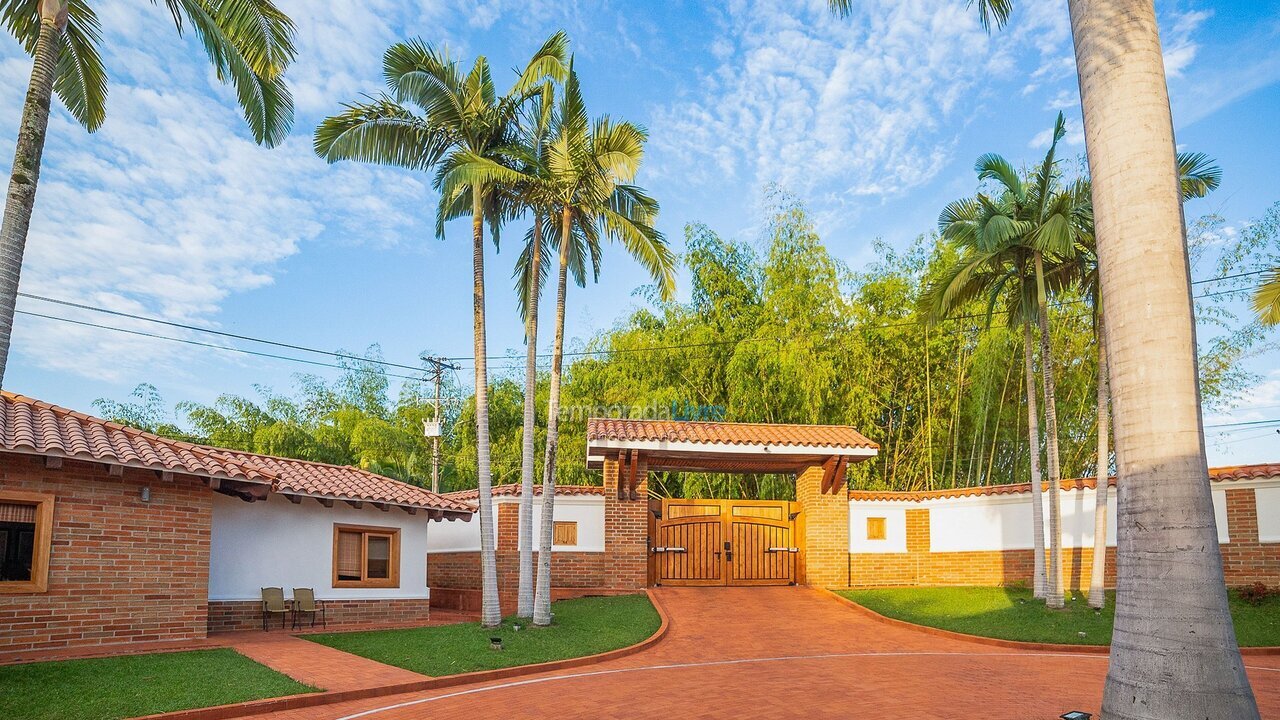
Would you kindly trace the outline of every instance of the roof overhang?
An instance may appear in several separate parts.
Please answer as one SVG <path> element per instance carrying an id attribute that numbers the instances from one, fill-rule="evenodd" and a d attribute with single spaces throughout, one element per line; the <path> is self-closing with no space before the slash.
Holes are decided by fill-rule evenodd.
<path id="1" fill-rule="evenodd" d="M 589 468 L 599 469 L 606 458 L 616 458 L 624 452 L 639 451 L 648 470 L 680 472 L 769 473 L 796 473 L 813 466 L 825 464 L 832 456 L 846 458 L 850 462 L 859 462 L 876 456 L 878 451 L 871 448 L 854 448 L 825 445 L 797 445 L 706 443 L 679 441 L 597 439 L 589 441 L 587 463 Z"/>

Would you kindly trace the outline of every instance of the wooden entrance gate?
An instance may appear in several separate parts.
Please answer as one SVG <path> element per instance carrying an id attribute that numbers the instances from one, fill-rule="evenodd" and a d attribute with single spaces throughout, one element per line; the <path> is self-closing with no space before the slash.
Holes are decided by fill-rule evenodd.
<path id="1" fill-rule="evenodd" d="M 797 583 L 798 542 L 796 536 L 797 503 L 782 501 L 708 500 L 664 499 L 651 502 L 650 534 L 650 580 L 657 585 L 688 586 L 714 586 L 787 585 Z"/>

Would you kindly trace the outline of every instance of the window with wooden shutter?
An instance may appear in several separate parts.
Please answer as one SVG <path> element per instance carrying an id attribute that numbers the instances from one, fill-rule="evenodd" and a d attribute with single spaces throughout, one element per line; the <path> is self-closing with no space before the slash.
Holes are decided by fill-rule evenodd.
<path id="1" fill-rule="evenodd" d="M 553 545 L 570 546 L 576 546 L 578 542 L 578 526 L 576 521 L 555 521 L 553 529 Z"/>
<path id="2" fill-rule="evenodd" d="M 53 526 L 53 495 L 13 491 L 0 491 L 0 594 L 42 593 L 47 591 L 48 566 Z"/>
<path id="3" fill-rule="evenodd" d="M 333 587 L 357 587 L 386 588 L 399 587 L 399 552 L 400 530 L 395 528 L 364 526 L 334 525 L 333 567 Z"/>
<path id="4" fill-rule="evenodd" d="M 886 539 L 886 519 L 883 517 L 867 517 L 866 522 L 867 540 L 882 540 Z"/>

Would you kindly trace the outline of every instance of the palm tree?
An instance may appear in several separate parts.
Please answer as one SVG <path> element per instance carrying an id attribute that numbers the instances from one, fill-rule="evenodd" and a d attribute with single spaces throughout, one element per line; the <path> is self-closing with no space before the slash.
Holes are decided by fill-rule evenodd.
<path id="1" fill-rule="evenodd" d="M 1107 305 L 1106 339 L 1112 392 L 1119 401 L 1114 409 L 1119 482 L 1117 603 L 1109 669 L 1101 712 L 1109 719 L 1195 717 L 1258 718 L 1258 709 L 1241 659 L 1230 614 L 1212 505 L 1202 431 L 1193 311 L 1171 112 L 1153 0 L 1068 0 L 1082 105 L 1098 249 L 1100 282 Z M 1012 0 L 977 0 L 981 24 L 1003 26 L 1012 10 Z M 833 12 L 849 14 L 854 0 L 827 0 Z"/>
<path id="2" fill-rule="evenodd" d="M 664 300 L 673 296 L 675 259 L 662 234 L 653 228 L 659 204 L 631 182 L 639 170 L 647 135 L 642 129 L 627 122 L 613 122 L 607 116 L 589 123 L 579 84 L 571 63 L 560 106 L 556 132 L 543 149 L 559 235 L 557 246 L 559 257 L 555 327 L 551 369 L 546 448 L 544 455 L 542 511 L 534 615 L 534 625 L 544 626 L 551 623 L 550 609 L 555 477 L 558 442 L 558 422 L 564 339 L 564 323 L 568 273 L 571 268 L 581 285 L 588 260 L 598 275 L 602 236 L 617 240 L 651 273 Z"/>
<path id="3" fill-rule="evenodd" d="M 472 273 L 477 441 L 478 511 L 481 537 L 482 625 L 495 626 L 501 621 L 494 542 L 490 446 L 489 442 L 484 270 L 484 226 L 487 222 L 496 244 L 506 208 L 494 186 L 519 173 L 505 165 L 514 152 L 515 121 L 520 108 L 538 91 L 546 80 L 562 78 L 568 38 L 561 31 L 550 37 L 532 57 L 509 92 L 498 97 L 485 56 L 479 56 L 466 74 L 456 60 L 417 39 L 392 45 L 384 55 L 384 77 L 395 97 L 386 95 L 347 105 L 344 112 L 324 120 L 315 132 L 315 152 L 330 162 L 349 159 L 421 170 L 436 167 L 435 185 L 440 192 L 436 234 L 443 238 L 445 222 L 469 207 L 472 221 Z M 488 162 L 503 172 L 467 178 L 456 170 L 479 162 Z M 422 115 L 415 114 L 405 103 L 421 108 Z"/>
<path id="4" fill-rule="evenodd" d="M 520 148 L 525 159 L 521 172 L 526 176 L 512 191 L 514 206 L 532 211 L 533 224 L 527 234 L 525 248 L 516 267 L 516 287 L 518 302 L 526 327 L 525 392 L 523 410 L 521 471 L 521 499 L 519 508 L 518 609 L 518 617 L 532 617 L 534 597 L 532 534 L 536 431 L 538 307 L 546 275 L 546 265 L 542 260 L 548 246 L 547 219 L 552 209 L 548 200 L 547 183 L 548 170 L 542 162 L 542 148 L 552 128 L 554 104 L 554 86 L 547 83 L 531 105 L 520 128 Z"/>
<path id="5" fill-rule="evenodd" d="M 1029 374 L 1032 362 L 1030 316 L 1034 316 L 1039 332 L 1039 346 L 1044 395 L 1045 443 L 1049 485 L 1049 553 L 1045 599 L 1049 607 L 1064 607 L 1064 587 L 1061 554 L 1061 490 L 1053 365 L 1048 326 L 1048 283 L 1045 267 L 1046 253 L 1053 259 L 1071 254 L 1080 232 L 1079 219 L 1083 195 L 1077 187 L 1060 187 L 1055 148 L 1065 133 L 1063 116 L 1059 113 L 1050 147 L 1042 164 L 1024 178 L 1007 160 L 993 153 L 980 157 L 975 166 L 980 180 L 993 182 L 999 192 L 995 197 L 980 193 L 974 198 L 949 204 L 938 221 L 944 238 L 977 251 L 966 260 L 988 268 L 985 273 L 962 269 L 952 280 L 961 286 L 939 288 L 933 314 L 945 313 L 953 304 L 942 301 L 949 296 L 964 296 L 961 285 L 970 284 L 994 273 L 1001 290 L 1016 277 L 1019 302 L 1011 311 L 1031 310 L 1024 323 L 1025 359 Z M 1032 443 L 1033 521 L 1039 507 L 1037 469 L 1039 443 L 1034 415 L 1028 416 Z M 1036 539 L 1043 533 L 1043 524 L 1036 522 Z M 1028 396 L 1035 384 L 1028 374 Z M 1029 398 L 1028 411 L 1034 413 L 1034 399 Z"/>
<path id="6" fill-rule="evenodd" d="M 1083 210 L 1085 228 L 1077 256 L 1080 260 L 1082 290 L 1093 309 L 1095 340 L 1098 348 L 1096 477 L 1093 546 L 1088 605 L 1098 610 L 1105 607 L 1106 540 L 1110 465 L 1109 439 L 1110 411 L 1110 386 L 1104 328 L 1105 322 L 1102 304 L 1092 210 L 1091 206 Z M 1221 180 L 1221 170 L 1204 153 L 1179 153 L 1177 157 L 1182 201 L 1205 196 L 1218 187 Z M 1091 187 L 1086 186 L 1081 189 L 1087 199 L 1091 194 Z"/>
<path id="7" fill-rule="evenodd" d="M 55 91 L 73 117 L 91 133 L 104 122 L 107 80 L 98 49 L 101 38 L 98 17 L 85 0 L 0 0 L 0 17 L 12 35 L 33 58 L 33 67 L 24 102 L 0 234 L 0 387 L 6 368 L 21 269 L 40 173 L 52 96 Z M 233 85 L 247 122 L 256 141 L 270 148 L 286 138 L 292 123 L 292 101 L 282 75 L 294 57 L 294 28 L 290 19 L 269 0 L 221 4 L 206 0 L 165 0 L 180 34 L 188 22 L 203 45 L 219 79 Z"/>

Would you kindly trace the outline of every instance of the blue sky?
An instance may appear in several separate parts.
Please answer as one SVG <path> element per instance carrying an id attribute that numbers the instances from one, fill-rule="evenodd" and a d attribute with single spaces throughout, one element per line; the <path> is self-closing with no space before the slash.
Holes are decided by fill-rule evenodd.
<path id="1" fill-rule="evenodd" d="M 640 180 L 663 204 L 660 228 L 680 247 L 683 225 L 697 220 L 734 239 L 756 239 L 764 185 L 777 181 L 807 203 L 831 252 L 855 269 L 871 260 L 875 237 L 900 247 L 933 227 L 942 205 L 973 190 L 972 160 L 988 150 L 1028 161 L 1042 154 L 1048 128 L 1059 108 L 1069 117 L 1068 152 L 1083 152 L 1065 1 L 1020 1 L 1008 29 L 986 36 L 963 0 L 870 0 L 848 21 L 828 17 L 824 0 L 730 0 L 726 2 L 599 2 L 494 0 L 350 3 L 278 0 L 298 25 L 299 57 L 289 76 L 298 109 L 293 137 L 274 150 L 254 146 L 235 108 L 231 91 L 216 82 L 191 38 L 178 38 L 166 10 L 138 0 L 98 1 L 112 88 L 105 127 L 89 136 L 59 108 L 54 114 L 22 283 L 23 291 L 314 347 L 359 351 L 378 342 L 388 360 L 414 365 L 419 351 L 470 357 L 470 247 L 465 226 L 449 227 L 445 243 L 433 238 L 435 196 L 423 176 L 355 164 L 325 165 L 310 150 L 312 128 L 344 102 L 381 89 L 380 54 L 391 42 L 410 37 L 448 44 L 466 60 L 487 54 L 501 81 L 550 33 L 563 27 L 573 40 L 589 109 L 647 125 L 652 139 Z M 1222 189 L 1187 213 L 1218 212 L 1236 229 L 1280 199 L 1275 127 L 1280 123 L 1280 2 L 1158 2 L 1179 147 L 1210 153 L 1226 171 Z M 6 387 L 85 411 L 96 397 L 124 398 L 139 381 L 154 382 L 169 403 L 211 400 L 221 392 L 252 393 L 254 383 L 285 390 L 304 366 L 19 316 Z M 571 294 L 567 332 L 579 340 L 609 326 L 642 300 L 633 293 L 646 279 L 616 252 L 607 257 L 600 284 Z M 488 258 L 490 354 L 521 353 L 522 337 L 509 277 L 516 254 L 509 249 Z M 1207 423 L 1280 416 L 1280 354 L 1253 360 L 1264 381 L 1243 395 L 1235 411 L 1207 417 Z M 8 36 L 0 40 L 0 122 L 15 131 L 30 63 Z M 1280 434 L 1210 444 L 1211 463 L 1280 460 Z M 105 317 L 23 300 L 20 309 L 100 322 Z M 206 336 L 120 319 L 106 324 L 206 340 Z M 0 156 L 11 157 L 13 132 L 0 132 Z"/>

